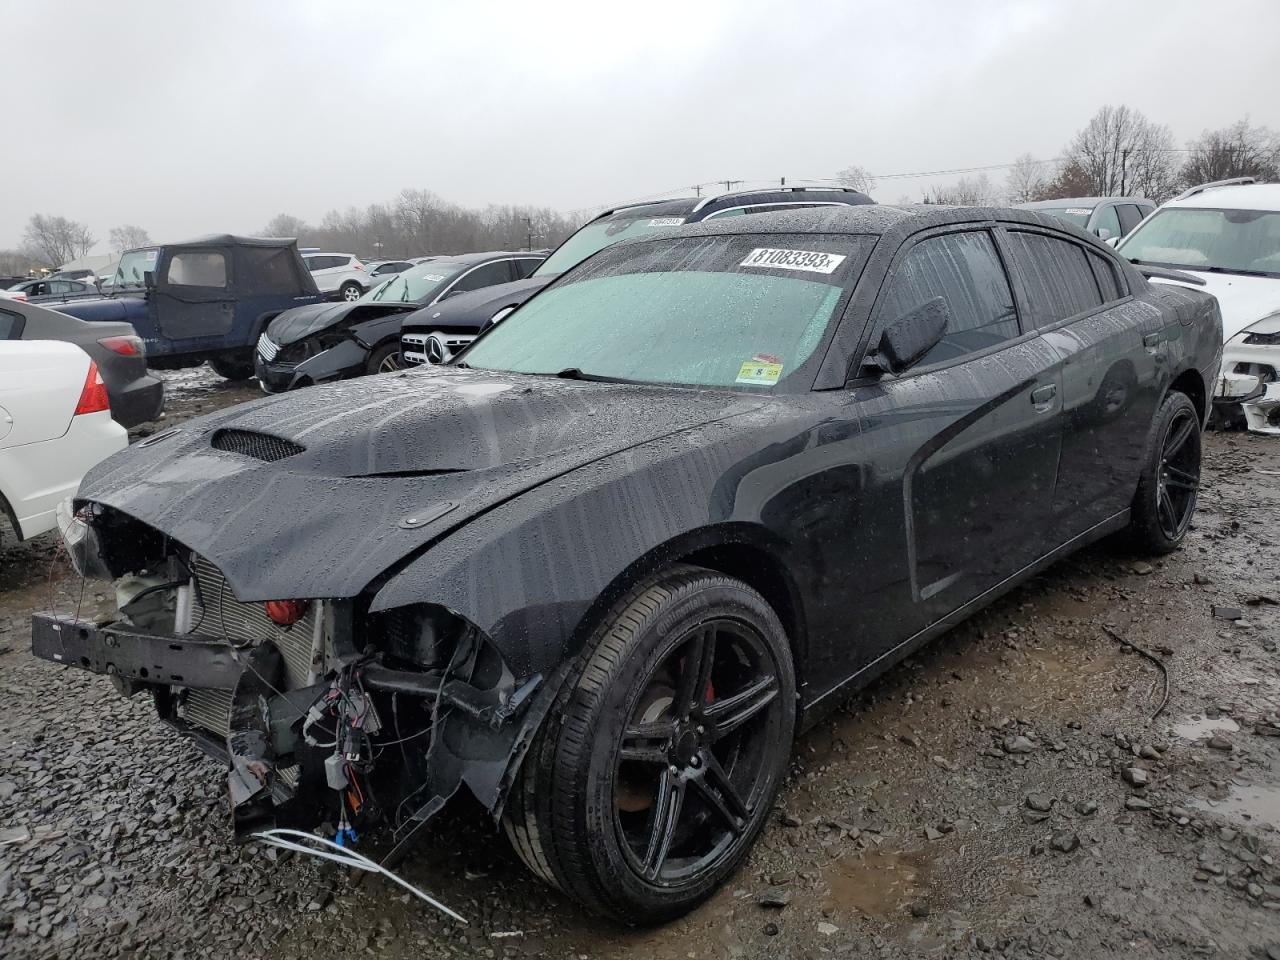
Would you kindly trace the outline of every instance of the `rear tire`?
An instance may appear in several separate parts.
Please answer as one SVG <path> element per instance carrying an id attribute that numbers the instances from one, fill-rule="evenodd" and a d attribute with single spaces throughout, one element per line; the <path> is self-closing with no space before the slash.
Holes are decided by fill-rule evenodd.
<path id="1" fill-rule="evenodd" d="M 252 359 L 245 359 L 234 357 L 219 357 L 208 360 L 211 368 L 222 377 L 230 381 L 245 381 L 256 375 Z"/>
<path id="2" fill-rule="evenodd" d="M 341 286 L 339 290 L 339 298 L 344 301 L 349 302 L 353 302 L 358 300 L 363 296 L 364 292 L 363 288 L 357 283 L 353 281 L 348 281 Z"/>
<path id="3" fill-rule="evenodd" d="M 1149 554 L 1161 555 L 1175 550 L 1185 537 L 1195 510 L 1201 467 L 1201 420 L 1195 406 L 1185 394 L 1171 391 L 1163 401 L 1153 420 L 1148 436 L 1143 468 L 1133 502 L 1129 538 L 1136 549 Z"/>
<path id="4" fill-rule="evenodd" d="M 594 911 L 627 924 L 650 924 L 682 915 L 714 892 L 741 864 L 767 820 L 789 760 L 795 720 L 795 678 L 786 634 L 775 612 L 759 594 L 740 581 L 703 568 L 681 565 L 656 576 L 622 597 L 593 636 L 566 681 L 515 782 L 504 817 L 506 831 L 518 854 L 535 874 Z"/>

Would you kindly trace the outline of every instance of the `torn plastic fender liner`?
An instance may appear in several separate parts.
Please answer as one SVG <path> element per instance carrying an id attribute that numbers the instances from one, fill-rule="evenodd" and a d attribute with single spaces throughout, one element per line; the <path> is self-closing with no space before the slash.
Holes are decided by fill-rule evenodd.
<path id="1" fill-rule="evenodd" d="M 496 823 L 500 821 L 507 796 L 528 750 L 560 691 L 572 662 L 563 663 L 549 678 L 535 677 L 521 685 L 509 700 L 509 705 L 521 697 L 506 713 L 506 723 L 482 725 L 462 710 L 452 710 L 442 715 L 427 755 L 428 778 L 416 791 L 422 799 L 412 815 L 394 833 L 394 846 L 382 861 L 384 866 L 395 867 L 411 848 L 419 830 L 441 810 L 464 783 L 490 813 Z M 527 706 L 516 723 L 514 717 L 526 702 Z"/>

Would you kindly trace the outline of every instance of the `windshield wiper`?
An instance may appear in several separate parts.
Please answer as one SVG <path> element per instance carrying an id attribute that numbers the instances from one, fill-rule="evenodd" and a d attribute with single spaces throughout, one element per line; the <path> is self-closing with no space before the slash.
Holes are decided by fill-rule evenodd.
<path id="1" fill-rule="evenodd" d="M 1268 277 L 1273 275 L 1267 271 L 1245 269 L 1239 269 L 1216 266 L 1207 266 L 1203 267 L 1193 268 L 1205 272 L 1225 274 L 1237 274 L 1242 275 Z"/>
<path id="2" fill-rule="evenodd" d="M 582 381 L 612 383 L 622 383 L 635 382 L 617 378 L 587 373 L 576 367 L 571 367 L 560 370 L 553 375 L 557 378 Z M 545 376 L 548 374 L 540 374 Z"/>

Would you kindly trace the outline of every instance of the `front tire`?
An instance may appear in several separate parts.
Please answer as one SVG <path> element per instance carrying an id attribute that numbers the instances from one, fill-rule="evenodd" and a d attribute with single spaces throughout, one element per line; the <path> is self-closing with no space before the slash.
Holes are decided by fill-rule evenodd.
<path id="1" fill-rule="evenodd" d="M 740 581 L 699 567 L 679 566 L 647 581 L 619 600 L 586 647 L 530 751 L 512 791 L 503 823 L 516 850 L 532 871 L 594 911 L 628 924 L 656 923 L 683 914 L 710 895 L 739 866 L 765 824 L 788 764 L 795 723 L 795 678 L 786 634 L 775 612 L 759 594 Z"/>
<path id="2" fill-rule="evenodd" d="M 379 347 L 372 352 L 366 362 L 366 373 L 371 374 L 393 372 L 402 369 L 400 358 L 400 346 L 398 342 L 393 342 Z"/>
<path id="3" fill-rule="evenodd" d="M 1201 419 L 1195 406 L 1185 394 L 1171 391 L 1165 398 L 1155 416 L 1148 437 L 1143 468 L 1133 503 L 1129 533 L 1135 547 L 1146 553 L 1160 555 L 1174 551 L 1185 537 L 1195 511 L 1201 468 Z"/>
<path id="4" fill-rule="evenodd" d="M 210 366 L 217 374 L 230 381 L 245 381 L 256 375 L 252 359 L 245 359 L 232 356 L 212 358 L 208 361 Z"/>

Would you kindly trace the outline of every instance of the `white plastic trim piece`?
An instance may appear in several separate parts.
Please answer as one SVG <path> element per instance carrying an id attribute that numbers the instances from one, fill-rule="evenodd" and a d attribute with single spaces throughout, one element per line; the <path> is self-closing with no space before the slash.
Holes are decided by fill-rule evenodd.
<path id="1" fill-rule="evenodd" d="M 317 835 L 290 829 L 277 828 L 253 833 L 254 837 L 265 843 L 283 849 L 331 861 L 363 871 L 381 874 L 435 908 L 464 925 L 468 924 L 467 920 L 386 868 L 360 853 Z M 320 844 L 319 849 L 305 844 Z"/>

